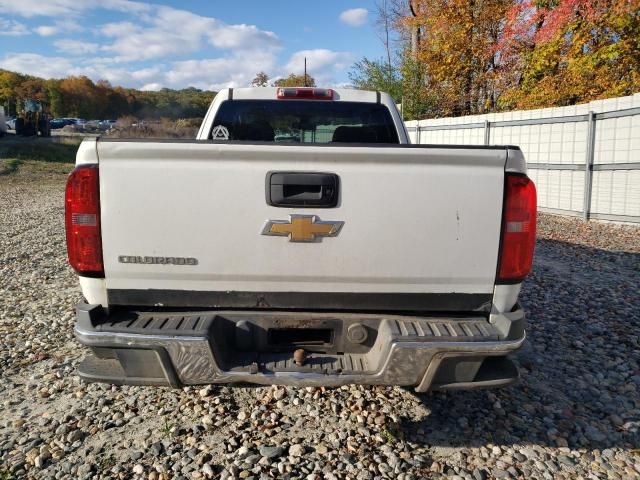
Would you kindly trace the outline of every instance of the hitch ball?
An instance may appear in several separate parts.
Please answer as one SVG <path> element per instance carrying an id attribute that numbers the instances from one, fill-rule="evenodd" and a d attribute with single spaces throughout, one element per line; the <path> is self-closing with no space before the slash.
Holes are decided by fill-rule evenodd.
<path id="1" fill-rule="evenodd" d="M 298 349 L 296 350 L 295 350 L 293 355 L 294 357 L 294 361 L 298 366 L 302 366 L 305 363 L 307 355 L 305 350 L 303 349 Z"/>

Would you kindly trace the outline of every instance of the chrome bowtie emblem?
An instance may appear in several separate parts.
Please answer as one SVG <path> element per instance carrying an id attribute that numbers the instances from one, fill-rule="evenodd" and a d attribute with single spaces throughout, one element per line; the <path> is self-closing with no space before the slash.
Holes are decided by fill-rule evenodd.
<path id="1" fill-rule="evenodd" d="M 312 242 L 321 240 L 324 237 L 333 237 L 337 236 L 345 222 L 339 221 L 322 221 L 315 215 L 301 215 L 293 214 L 289 216 L 289 220 L 268 220 L 262 231 L 262 235 L 279 236 L 288 236 L 290 242 Z"/>

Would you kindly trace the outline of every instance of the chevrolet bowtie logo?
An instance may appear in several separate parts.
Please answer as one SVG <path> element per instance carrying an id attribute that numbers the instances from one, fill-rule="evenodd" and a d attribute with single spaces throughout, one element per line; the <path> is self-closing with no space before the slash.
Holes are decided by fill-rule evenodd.
<path id="1" fill-rule="evenodd" d="M 323 237 L 333 237 L 338 235 L 344 223 L 340 221 L 322 221 L 315 215 L 299 215 L 291 214 L 289 221 L 277 220 L 269 220 L 264 227 L 262 233 L 263 235 L 280 236 L 288 236 L 290 242 L 312 242 L 319 240 Z"/>

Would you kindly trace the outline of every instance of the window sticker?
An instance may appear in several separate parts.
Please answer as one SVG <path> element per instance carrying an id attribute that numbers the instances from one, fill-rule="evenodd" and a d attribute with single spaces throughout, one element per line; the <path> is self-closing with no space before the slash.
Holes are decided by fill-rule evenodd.
<path id="1" fill-rule="evenodd" d="M 212 139 L 215 140 L 229 140 L 229 132 L 227 128 L 222 125 L 218 125 L 213 128 L 212 133 Z"/>

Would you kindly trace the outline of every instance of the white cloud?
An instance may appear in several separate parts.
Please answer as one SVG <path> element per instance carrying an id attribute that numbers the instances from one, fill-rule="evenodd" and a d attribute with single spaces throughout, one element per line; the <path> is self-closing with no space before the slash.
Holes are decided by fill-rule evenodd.
<path id="1" fill-rule="evenodd" d="M 256 73 L 260 71 L 270 72 L 276 70 L 276 58 L 274 54 L 266 54 L 259 52 L 245 52 L 234 56 L 199 60 L 191 60 L 174 62 L 165 77 L 165 85 L 175 88 L 181 88 L 188 85 L 203 89 L 216 90 L 227 87 L 240 87 L 249 86 Z"/>
<path id="2" fill-rule="evenodd" d="M 356 27 L 364 25 L 366 23 L 368 15 L 368 10 L 364 8 L 357 8 L 353 9 L 349 9 L 342 12 L 339 16 L 340 21 L 350 26 Z"/>
<path id="3" fill-rule="evenodd" d="M 101 31 L 104 35 L 113 38 L 113 42 L 103 47 L 105 51 L 116 56 L 118 61 L 125 62 L 145 60 L 195 52 L 202 46 L 202 36 L 190 28 L 169 29 L 159 28 L 148 28 L 128 22 L 122 22 L 105 25 Z"/>
<path id="4" fill-rule="evenodd" d="M 60 34 L 66 34 L 74 32 L 79 32 L 85 29 L 75 21 L 71 19 L 65 19 L 56 21 L 54 25 L 41 25 L 33 30 L 40 35 L 45 37 L 52 36 Z"/>
<path id="5" fill-rule="evenodd" d="M 23 24 L 19 22 L 12 20 L 8 20 L 0 19 L 0 36 L 18 36 L 27 35 L 30 33 L 27 27 Z"/>
<path id="6" fill-rule="evenodd" d="M 149 69 L 131 70 L 124 68 L 118 68 L 98 63 L 87 62 L 80 74 L 84 74 L 93 79 L 105 79 L 114 85 L 121 85 L 137 87 L 151 83 L 156 79 L 163 79 L 164 71 L 163 73 L 164 65 L 159 65 Z"/>
<path id="7" fill-rule="evenodd" d="M 121 85 L 149 90 L 158 90 L 165 87 L 178 89 L 190 86 L 202 89 L 217 90 L 227 87 L 243 87 L 249 85 L 256 72 L 263 71 L 270 73 L 274 79 L 293 73 L 301 74 L 303 70 L 303 58 L 307 56 L 309 73 L 315 78 L 319 86 L 338 86 L 335 77 L 352 63 L 352 54 L 345 52 L 336 52 L 324 49 L 297 51 L 285 66 L 278 67 L 275 54 L 264 54 L 260 52 L 248 52 L 226 57 L 160 63 L 147 68 L 138 68 L 117 62 L 113 58 L 99 57 L 43 56 L 36 54 L 12 54 L 0 59 L 0 68 L 11 70 L 47 78 L 61 78 L 73 75 L 86 75 L 94 80 L 103 79 L 110 81 L 114 85 Z M 78 50 L 98 48 L 96 44 L 87 44 L 68 39 L 55 42 L 57 47 L 65 50 L 67 54 Z"/>
<path id="8" fill-rule="evenodd" d="M 244 57 L 226 57 L 198 60 L 189 60 L 158 64 L 148 68 L 137 69 L 120 66 L 111 59 L 99 58 L 84 59 L 78 58 L 71 60 L 66 57 L 48 57 L 36 54 L 12 54 L 0 59 L 0 68 L 16 71 L 46 78 L 61 78 L 73 75 L 85 75 L 94 80 L 103 79 L 110 81 L 114 85 L 122 85 L 150 90 L 158 90 L 164 87 L 180 89 L 189 86 L 203 89 L 216 90 L 227 87 L 239 87 L 248 86 L 258 70 L 273 71 L 276 67 L 275 55 L 259 55 Z"/>
<path id="9" fill-rule="evenodd" d="M 144 68 L 128 72 L 128 75 L 130 75 L 132 81 L 137 85 L 153 83 L 154 80 L 164 81 L 167 68 L 163 65 L 157 65 L 148 68 Z"/>
<path id="10" fill-rule="evenodd" d="M 74 67 L 71 61 L 65 58 L 59 57 L 47 57 L 37 54 L 27 53 L 9 55 L 0 60 L 0 68 L 4 69 L 46 78 L 59 78 L 68 75 L 73 71 Z"/>
<path id="11" fill-rule="evenodd" d="M 68 15 L 73 13 L 84 7 L 83 2 L 71 0 L 49 0 L 45 1 L 37 0 L 0 0 L 0 11 L 6 14 L 16 14 L 24 17 L 45 16 L 51 16 Z"/>
<path id="12" fill-rule="evenodd" d="M 94 80 L 105 79 L 116 85 L 154 90 L 162 88 L 184 88 L 188 86 L 216 90 L 226 87 L 247 87 L 257 72 L 265 70 L 274 80 L 293 72 L 299 74 L 303 72 L 304 56 L 308 61 L 308 71 L 321 85 L 334 85 L 353 61 L 351 53 L 320 49 L 296 51 L 283 66 L 278 60 L 278 53 L 282 48 L 280 40 L 276 34 L 253 25 L 241 24 L 228 24 L 218 19 L 170 7 L 126 0 L 47 0 L 24 0 L 10 2 L 0 0 L 0 11 L 5 8 L 17 15 L 53 17 L 51 21 L 34 29 L 41 36 L 66 35 L 51 42 L 59 54 L 48 56 L 30 53 L 9 53 L 0 58 L 0 67 L 47 78 L 60 78 L 72 75 L 85 75 Z M 83 30 L 90 31 L 83 16 L 89 9 L 127 12 L 126 21 L 119 21 L 91 27 L 91 37 L 70 34 Z M 213 52 L 206 58 L 193 58 L 192 53 L 202 57 L 205 51 Z"/>
<path id="13" fill-rule="evenodd" d="M 100 29 L 100 33 L 106 36 L 111 37 L 117 37 L 125 35 L 134 34 L 138 28 L 135 23 L 129 22 L 113 22 L 115 23 L 104 24 Z"/>
<path id="14" fill-rule="evenodd" d="M 121 68 L 114 68 L 113 64 L 106 62 L 101 59 L 95 60 L 70 59 L 66 57 L 50 56 L 29 53 L 9 54 L 0 60 L 0 68 L 19 72 L 45 78 L 63 78 L 69 76 L 75 76 L 86 75 L 94 80 L 105 79 L 116 85 L 138 85 L 142 82 L 148 83 L 153 76 L 152 72 L 146 72 L 142 70 L 132 71 Z"/>
<path id="15" fill-rule="evenodd" d="M 286 76 L 289 73 L 304 74 L 304 59 L 307 58 L 307 70 L 309 74 L 315 78 L 317 86 L 330 86 L 335 84 L 337 74 L 349 67 L 353 61 L 353 55 L 348 52 L 338 52 L 326 49 L 315 49 L 311 50 L 304 50 L 296 52 L 291 56 L 288 62 L 284 67 L 285 72 L 282 73 Z"/>
<path id="16" fill-rule="evenodd" d="M 229 49 L 250 50 L 262 50 L 280 47 L 280 42 L 276 34 L 270 31 L 259 30 L 256 26 L 243 24 L 237 25 L 226 25 L 218 22 L 217 28 L 210 32 L 209 36 L 209 40 L 212 45 L 219 48 Z"/>
<path id="17" fill-rule="evenodd" d="M 29 18 L 39 16 L 51 17 L 74 16 L 88 10 L 106 9 L 124 12 L 142 12 L 150 10 L 152 5 L 144 3 L 126 0 L 14 0 L 0 0 L 0 10 L 5 14 L 13 14 Z"/>
<path id="18" fill-rule="evenodd" d="M 59 28 L 55 26 L 49 25 L 45 25 L 34 28 L 34 31 L 41 36 L 45 36 L 44 37 L 56 35 L 59 31 Z"/>
<path id="19" fill-rule="evenodd" d="M 98 52 L 100 48 L 100 45 L 96 43 L 86 42 L 78 40 L 68 39 L 62 39 L 54 42 L 54 45 L 58 51 L 71 55 L 84 55 Z"/>
<path id="20" fill-rule="evenodd" d="M 145 85 L 140 88 L 140 90 L 145 91 L 158 91 L 162 89 L 163 87 L 161 84 L 157 83 L 151 83 Z"/>
<path id="21" fill-rule="evenodd" d="M 230 25 L 211 17 L 205 17 L 183 10 L 179 10 L 168 7 L 159 7 L 153 11 L 140 16 L 141 23 L 137 24 L 130 21 L 105 24 L 100 29 L 101 34 L 114 40 L 111 44 L 105 45 L 104 50 L 110 52 L 123 62 L 167 57 L 173 55 L 186 54 L 200 50 L 208 44 L 219 49 L 241 51 L 254 50 L 271 51 L 280 47 L 280 41 L 275 33 L 259 29 L 254 25 L 237 24 Z"/>

